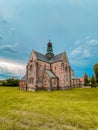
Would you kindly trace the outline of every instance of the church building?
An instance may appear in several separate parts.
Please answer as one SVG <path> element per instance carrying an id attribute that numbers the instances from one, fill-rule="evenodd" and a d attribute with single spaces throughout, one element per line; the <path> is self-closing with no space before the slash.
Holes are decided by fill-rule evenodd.
<path id="1" fill-rule="evenodd" d="M 40 53 L 33 50 L 31 53 L 28 63 L 26 67 L 26 74 L 22 80 L 21 79 L 19 88 L 22 89 L 32 91 L 40 90 L 41 89 L 45 89 L 49 91 L 53 90 L 58 89 L 64 90 L 70 88 L 74 86 L 79 86 L 79 80 L 77 79 L 75 84 L 74 85 L 72 79 L 73 73 L 71 72 L 73 72 L 69 63 L 67 55 L 65 51 L 59 54 L 55 55 L 53 52 L 52 44 L 50 40 L 47 45 L 47 53 L 44 55 Z"/>

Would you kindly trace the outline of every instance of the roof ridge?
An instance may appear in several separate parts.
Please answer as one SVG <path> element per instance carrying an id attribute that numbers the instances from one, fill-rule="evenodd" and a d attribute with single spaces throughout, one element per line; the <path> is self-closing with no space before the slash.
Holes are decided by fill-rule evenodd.
<path id="1" fill-rule="evenodd" d="M 39 59 L 40 60 L 48 63 L 49 61 L 48 57 L 45 55 L 39 52 L 35 51 L 34 52 L 37 57 L 37 59 Z"/>
<path id="2" fill-rule="evenodd" d="M 64 52 L 58 54 L 53 57 L 50 61 L 52 63 L 64 60 L 66 60 L 66 62 L 70 62 L 68 60 L 67 54 L 64 50 Z M 64 59 L 64 57 L 65 57 L 65 58 Z"/>
<path id="3" fill-rule="evenodd" d="M 45 55 L 41 53 L 34 50 L 33 49 L 34 52 L 42 55 L 45 56 Z"/>
<path id="4" fill-rule="evenodd" d="M 54 56 L 54 57 L 65 53 L 63 52 L 60 53 L 55 55 Z"/>

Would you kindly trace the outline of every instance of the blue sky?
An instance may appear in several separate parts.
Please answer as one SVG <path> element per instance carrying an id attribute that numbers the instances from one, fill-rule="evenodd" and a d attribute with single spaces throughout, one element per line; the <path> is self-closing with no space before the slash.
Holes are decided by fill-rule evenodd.
<path id="1" fill-rule="evenodd" d="M 15 76 L 20 78 L 24 75 L 25 71 L 25 67 L 28 61 L 32 49 L 40 52 L 44 54 L 46 53 L 46 46 L 50 36 L 50 38 L 53 44 L 53 48 L 55 55 L 63 51 L 66 51 L 72 68 L 74 69 L 76 76 L 81 77 L 83 76 L 85 72 L 91 77 L 93 73 L 93 66 L 98 60 L 98 18 L 98 0 L 42 0 L 0 0 L 0 79 L 9 78 L 7 77 Z"/>

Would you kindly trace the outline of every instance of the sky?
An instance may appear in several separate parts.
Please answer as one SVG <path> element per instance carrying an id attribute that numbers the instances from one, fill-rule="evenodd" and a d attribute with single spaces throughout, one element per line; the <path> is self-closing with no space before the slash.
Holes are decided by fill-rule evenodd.
<path id="1" fill-rule="evenodd" d="M 35 50 L 43 54 L 47 53 L 46 52 L 47 44 L 50 39 L 53 44 L 53 48 L 54 54 L 57 54 L 66 51 L 69 59 L 69 62 L 74 72 L 77 77 L 83 77 L 86 72 L 90 78 L 93 73 L 93 68 L 94 64 L 98 62 L 98 0 L 0 0 L 0 79 L 5 79 L 10 77 L 14 77 L 21 78 L 25 73 L 25 68 L 32 50 Z"/>

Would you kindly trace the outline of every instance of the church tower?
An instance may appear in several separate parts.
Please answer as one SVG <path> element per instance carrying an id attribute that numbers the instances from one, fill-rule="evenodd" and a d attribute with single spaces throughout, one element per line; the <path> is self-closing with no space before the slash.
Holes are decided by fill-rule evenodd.
<path id="1" fill-rule="evenodd" d="M 54 54 L 53 53 L 52 44 L 50 40 L 49 41 L 47 45 L 47 51 L 46 55 L 49 59 L 50 60 L 53 58 Z"/>

